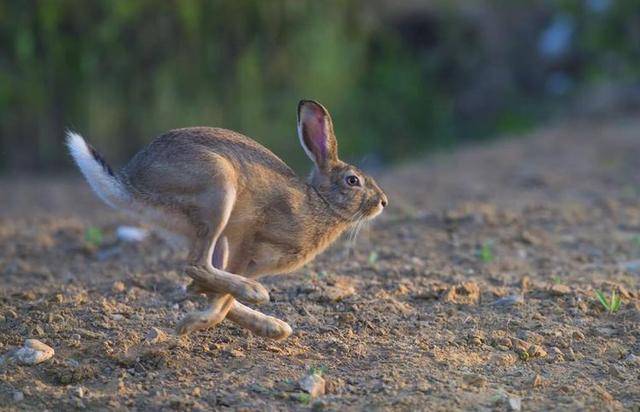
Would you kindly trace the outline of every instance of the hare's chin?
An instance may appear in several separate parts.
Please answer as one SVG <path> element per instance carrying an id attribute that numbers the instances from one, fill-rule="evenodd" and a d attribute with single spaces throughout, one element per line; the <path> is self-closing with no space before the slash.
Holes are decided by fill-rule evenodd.
<path id="1" fill-rule="evenodd" d="M 373 212 L 366 217 L 367 220 L 371 220 L 373 219 L 382 213 L 383 209 L 383 207 L 379 205 L 379 206 L 376 207 Z"/>

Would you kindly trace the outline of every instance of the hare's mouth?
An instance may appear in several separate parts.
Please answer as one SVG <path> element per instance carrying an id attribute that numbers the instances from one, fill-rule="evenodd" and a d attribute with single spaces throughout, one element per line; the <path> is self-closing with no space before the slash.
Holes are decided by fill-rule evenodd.
<path id="1" fill-rule="evenodd" d="M 379 204 L 377 206 L 371 209 L 371 211 L 366 217 L 367 220 L 371 220 L 381 214 L 384 208 L 384 207 Z"/>

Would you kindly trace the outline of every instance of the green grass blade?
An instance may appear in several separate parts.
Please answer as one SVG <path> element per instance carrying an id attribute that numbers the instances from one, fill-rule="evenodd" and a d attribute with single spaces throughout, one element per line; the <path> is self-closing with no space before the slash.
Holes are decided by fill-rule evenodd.
<path id="1" fill-rule="evenodd" d="M 615 295 L 612 297 L 611 310 L 613 312 L 617 312 L 620 307 L 621 303 L 621 298 L 619 295 Z"/>
<path id="2" fill-rule="evenodd" d="M 608 310 L 610 309 L 609 305 L 605 297 L 601 291 L 595 291 L 596 295 L 601 304 Z"/>

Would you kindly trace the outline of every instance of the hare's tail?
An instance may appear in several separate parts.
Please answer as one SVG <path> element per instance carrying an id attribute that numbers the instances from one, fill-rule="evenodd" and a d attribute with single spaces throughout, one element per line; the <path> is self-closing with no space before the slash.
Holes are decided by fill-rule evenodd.
<path id="1" fill-rule="evenodd" d="M 133 201 L 132 196 L 125 186 L 122 181 L 113 171 L 104 159 L 91 145 L 86 142 L 82 136 L 72 131 L 67 131 L 66 143 L 71 155 L 93 190 L 106 204 L 116 209 L 129 209 Z"/>

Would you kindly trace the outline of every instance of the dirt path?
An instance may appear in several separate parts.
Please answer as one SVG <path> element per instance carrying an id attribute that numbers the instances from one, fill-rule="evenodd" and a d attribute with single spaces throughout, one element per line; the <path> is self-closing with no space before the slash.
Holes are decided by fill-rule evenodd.
<path id="1" fill-rule="evenodd" d="M 169 335 L 177 320 L 204 302 L 199 299 L 186 299 L 180 287 L 188 281 L 177 269 L 185 254 L 154 235 L 140 243 L 121 243 L 115 237 L 117 226 L 136 223 L 101 206 L 79 179 L 1 180 L 0 243 L 0 355 L 22 345 L 26 338 L 36 338 L 56 349 L 54 358 L 35 366 L 17 366 L 6 360 L 0 367 L 0 409 L 197 409 L 346 409 L 453 410 L 457 409 L 614 410 L 640 406 L 640 121 L 618 119 L 557 126 L 521 138 L 433 157 L 391 171 L 380 179 L 390 198 L 390 210 L 361 233 L 352 251 L 344 240 L 296 275 L 266 278 L 273 301 L 262 309 L 286 320 L 295 328 L 291 338 L 279 344 L 256 338 L 225 321 L 219 328 L 181 339 Z M 328 393 L 314 402 L 296 384 L 312 368 L 323 371 Z M 622 306 L 616 314 L 606 314 L 595 298 L 595 289 L 622 295 Z M 154 326 L 169 334 L 154 343 L 144 339 Z M 92 225 L 100 229 L 91 243 L 84 238 Z"/>

